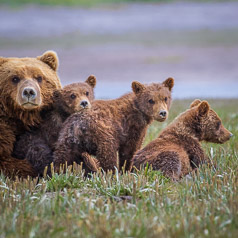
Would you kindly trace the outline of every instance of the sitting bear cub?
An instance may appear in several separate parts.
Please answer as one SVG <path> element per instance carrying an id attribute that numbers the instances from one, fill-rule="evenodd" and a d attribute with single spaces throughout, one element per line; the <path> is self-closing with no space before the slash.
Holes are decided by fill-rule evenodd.
<path id="1" fill-rule="evenodd" d="M 175 81 L 171 78 L 169 78 L 162 83 L 155 83 L 148 85 L 144 85 L 138 82 L 132 82 L 133 93 L 129 93 L 115 100 L 97 100 L 93 102 L 91 110 L 86 111 L 82 113 L 76 113 L 68 118 L 65 122 L 60 133 L 56 146 L 54 154 L 54 164 L 57 170 L 60 164 L 78 162 L 80 157 L 84 157 L 87 153 L 96 157 L 102 167 L 105 171 L 112 170 L 116 168 L 121 168 L 125 163 L 125 169 L 129 170 L 132 158 L 136 150 L 140 149 L 142 143 L 148 126 L 154 119 L 163 122 L 167 117 L 171 102 L 171 91 Z M 117 157 L 119 155 L 119 162 Z"/>
<path id="2" fill-rule="evenodd" d="M 63 89 L 57 90 L 53 93 L 53 109 L 49 111 L 42 112 L 43 123 L 37 129 L 33 129 L 20 136 L 17 140 L 14 146 L 14 150 L 13 155 L 19 159 L 23 159 L 26 158 L 32 165 L 39 175 L 42 175 L 46 166 L 49 166 L 52 161 L 52 153 L 54 149 L 55 142 L 57 141 L 59 132 L 63 123 L 71 114 L 87 109 L 91 108 L 91 103 L 94 99 L 94 93 L 93 89 L 96 84 L 96 78 L 91 74 L 85 82 L 79 83 L 75 83 L 65 86 Z"/>
<path id="3" fill-rule="evenodd" d="M 191 105 L 189 109 L 176 118 L 170 125 L 161 132 L 158 138 L 153 141 L 144 148 L 137 152 L 133 159 L 133 163 L 136 168 L 139 169 L 147 164 L 152 166 L 153 170 L 161 170 L 165 176 L 172 178 L 173 180 L 177 180 L 199 166 L 202 163 L 206 161 L 206 156 L 199 142 L 202 141 L 217 143 L 224 143 L 229 140 L 232 135 L 222 124 L 221 120 L 215 112 L 210 107 L 206 101 L 195 100 Z"/>

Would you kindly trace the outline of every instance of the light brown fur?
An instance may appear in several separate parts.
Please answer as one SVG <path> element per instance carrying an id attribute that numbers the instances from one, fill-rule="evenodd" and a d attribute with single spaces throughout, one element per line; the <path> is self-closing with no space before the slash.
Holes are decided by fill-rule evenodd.
<path id="1" fill-rule="evenodd" d="M 91 104 L 94 99 L 94 88 L 96 84 L 96 80 L 95 76 L 91 75 L 85 82 L 75 83 L 66 86 L 62 89 L 56 90 L 53 95 L 53 109 L 44 113 L 43 117 L 43 121 L 39 127 L 26 132 L 18 138 L 14 146 L 13 154 L 16 158 L 21 159 L 26 158 L 31 164 L 40 176 L 42 176 L 44 171 L 45 167 L 48 166 L 50 174 L 50 165 L 53 160 L 52 155 L 54 150 L 55 142 L 57 141 L 60 130 L 64 121 L 72 114 L 84 110 L 88 110 L 91 108 Z M 84 162 L 83 168 L 88 169 L 84 167 L 85 163 Z M 87 159 L 87 164 L 89 163 Z"/>
<path id="2" fill-rule="evenodd" d="M 96 156 L 102 167 L 106 171 L 115 169 L 115 167 L 120 168 L 126 163 L 125 170 L 129 169 L 134 152 L 140 148 L 142 143 L 148 126 L 154 119 L 158 121 L 164 121 L 167 117 L 171 102 L 171 91 L 174 84 L 174 79 L 170 78 L 161 83 L 156 83 L 148 85 L 144 85 L 138 82 L 133 82 L 132 85 L 133 92 L 114 100 L 97 100 L 93 102 L 91 110 L 83 113 L 77 113 L 69 117 L 64 124 L 59 137 L 54 155 L 54 162 L 57 169 L 61 163 L 73 164 L 73 161 L 80 162 L 79 158 L 83 159 L 81 154 L 86 153 Z M 119 156 L 119 162 L 117 158 L 117 152 Z"/>
<path id="3" fill-rule="evenodd" d="M 139 169 L 147 164 L 152 166 L 153 170 L 160 170 L 167 176 L 175 180 L 179 179 L 198 167 L 202 163 L 206 161 L 206 156 L 200 144 L 200 141 L 204 141 L 216 143 L 223 143 L 230 139 L 232 134 L 221 124 L 221 120 L 215 112 L 210 107 L 206 101 L 195 100 L 191 105 L 190 109 L 189 109 L 180 115 L 166 128 L 159 134 L 159 137 L 150 143 L 144 148 L 137 152 L 133 159 L 133 165 L 138 169 Z"/>
<path id="4" fill-rule="evenodd" d="M 0 138 L 0 170 L 4 172 L 5 175 L 12 176 L 17 175 L 25 177 L 29 175 L 32 176 L 36 175 L 35 171 L 26 160 L 18 160 L 12 157 L 13 145 L 16 139 L 16 136 L 19 135 L 32 126 L 37 126 L 41 121 L 40 111 L 50 108 L 52 104 L 52 95 L 54 90 L 62 88 L 56 72 L 58 65 L 58 60 L 57 55 L 53 52 L 45 52 L 43 55 L 36 58 L 6 58 L 0 57 L 0 129 L 1 133 Z"/>

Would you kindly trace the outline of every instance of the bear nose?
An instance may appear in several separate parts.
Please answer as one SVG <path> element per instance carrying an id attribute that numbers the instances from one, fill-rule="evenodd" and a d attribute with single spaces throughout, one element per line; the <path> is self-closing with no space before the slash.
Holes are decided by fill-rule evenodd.
<path id="1" fill-rule="evenodd" d="M 161 110 L 159 113 L 160 116 L 164 118 L 166 117 L 167 112 L 165 110 Z"/>
<path id="2" fill-rule="evenodd" d="M 23 99 L 25 97 L 29 99 L 33 99 L 36 98 L 37 94 L 37 93 L 34 88 L 24 88 L 22 95 L 23 95 Z"/>
<path id="3" fill-rule="evenodd" d="M 88 102 L 84 100 L 80 102 L 80 105 L 84 108 L 88 106 Z"/>

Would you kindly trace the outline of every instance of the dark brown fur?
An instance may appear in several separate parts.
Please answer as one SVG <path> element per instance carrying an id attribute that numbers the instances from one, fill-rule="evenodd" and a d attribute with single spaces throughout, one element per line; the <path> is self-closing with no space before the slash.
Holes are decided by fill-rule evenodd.
<path id="1" fill-rule="evenodd" d="M 206 156 L 200 144 L 200 141 L 204 141 L 216 143 L 225 143 L 232 135 L 221 123 L 221 121 L 217 114 L 211 109 L 206 101 L 195 100 L 191 105 L 191 108 L 184 112 L 178 117 L 165 129 L 161 132 L 158 138 L 153 141 L 144 148 L 137 152 L 133 159 L 133 165 L 138 169 L 139 169 L 147 164 L 151 165 L 154 170 L 160 170 L 167 176 L 175 180 L 179 179 L 196 168 L 202 163 L 206 161 Z"/>
<path id="2" fill-rule="evenodd" d="M 95 100 L 91 109 L 85 113 L 76 113 L 67 119 L 61 131 L 54 155 L 54 162 L 57 169 L 61 163 L 71 164 L 75 161 L 78 162 L 84 152 L 96 156 L 102 167 L 105 171 L 115 169 L 115 167 L 120 168 L 126 163 L 125 169 L 129 169 L 134 152 L 140 148 L 142 143 L 148 126 L 153 120 L 164 121 L 167 117 L 171 102 L 171 91 L 174 84 L 174 80 L 171 77 L 161 84 L 144 85 L 137 82 L 132 83 L 133 92 L 114 100 Z M 162 116 L 160 111 L 168 113 Z M 119 165 L 117 158 L 117 152 L 119 156 Z"/>
<path id="3" fill-rule="evenodd" d="M 0 170 L 4 172 L 5 175 L 10 176 L 18 175 L 23 177 L 36 175 L 36 173 L 27 160 L 19 160 L 11 156 L 13 150 L 13 146 L 17 136 L 21 134 L 32 126 L 38 125 L 41 121 L 40 111 L 41 111 L 51 107 L 52 103 L 51 99 L 54 90 L 62 88 L 56 72 L 58 64 L 58 60 L 57 55 L 53 52 L 47 52 L 36 58 L 6 58 L 0 57 L 0 129 L 1 133 L 0 138 Z M 24 93 L 27 88 L 33 89 L 36 93 L 35 97 L 27 100 Z"/>
<path id="4" fill-rule="evenodd" d="M 40 127 L 33 130 L 29 131 L 24 134 L 20 136 L 15 144 L 14 151 L 13 155 L 17 158 L 22 159 L 26 158 L 32 165 L 39 175 L 42 176 L 45 168 L 47 165 L 50 169 L 50 163 L 54 160 L 52 155 L 54 148 L 55 142 L 57 141 L 59 132 L 63 123 L 71 114 L 84 110 L 91 108 L 91 103 L 94 99 L 94 93 L 93 89 L 96 84 L 96 78 L 92 75 L 83 83 L 75 83 L 65 86 L 63 89 L 55 91 L 53 97 L 53 110 L 47 112 L 42 116 L 44 121 L 41 123 Z"/>

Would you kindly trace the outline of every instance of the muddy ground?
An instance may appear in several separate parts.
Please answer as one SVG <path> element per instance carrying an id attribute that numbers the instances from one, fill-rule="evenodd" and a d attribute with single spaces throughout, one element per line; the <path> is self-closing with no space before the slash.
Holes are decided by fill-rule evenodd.
<path id="1" fill-rule="evenodd" d="M 170 76 L 174 77 L 176 81 L 174 92 L 175 98 L 194 97 L 238 97 L 238 2 L 228 3 L 189 3 L 112 5 L 93 8 L 80 8 L 27 6 L 23 8 L 12 8 L 0 7 L 0 55 L 8 57 L 13 56 L 23 57 L 40 55 L 46 50 L 52 49 L 58 52 L 60 60 L 59 74 L 64 85 L 73 82 L 85 79 L 90 74 L 96 74 L 98 81 L 95 95 L 99 98 L 114 98 L 130 90 L 130 85 L 133 80 L 144 82 L 161 81 Z"/>

